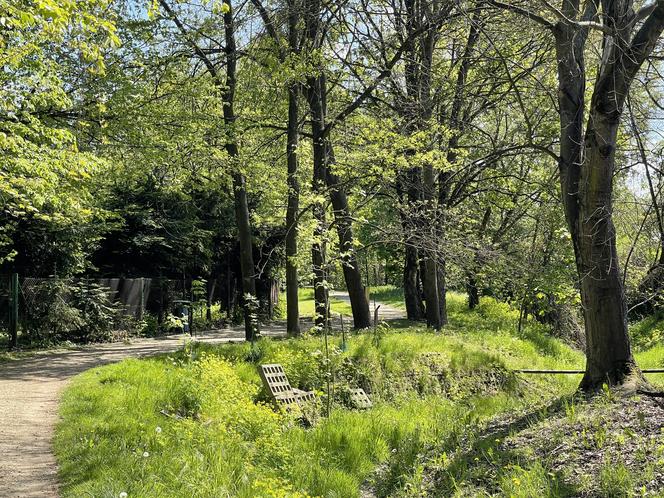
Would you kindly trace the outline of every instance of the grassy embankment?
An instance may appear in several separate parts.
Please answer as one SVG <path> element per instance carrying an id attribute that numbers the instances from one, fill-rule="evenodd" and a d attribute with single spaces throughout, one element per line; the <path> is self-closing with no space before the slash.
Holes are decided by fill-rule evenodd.
<path id="1" fill-rule="evenodd" d="M 543 326 L 528 322 L 521 337 L 513 333 L 516 314 L 505 305 L 486 298 L 476 312 L 465 310 L 463 295 L 450 295 L 450 326 L 440 335 L 419 329 L 385 330 L 351 337 L 346 353 L 339 350 L 339 337 L 330 338 L 328 359 L 322 337 L 283 341 L 263 340 L 253 350 L 249 345 L 195 346 L 176 354 L 153 359 L 131 360 L 89 371 L 77 377 L 64 394 L 55 444 L 65 496 L 117 497 L 125 491 L 131 497 L 303 496 L 354 497 L 362 492 L 369 496 L 414 496 L 425 491 L 441 496 L 467 496 L 493 494 L 509 496 L 558 496 L 596 489 L 625 490 L 638 489 L 647 473 L 625 479 L 598 466 L 586 480 L 550 465 L 546 459 L 532 457 L 506 445 L 530 425 L 545 423 L 554 428 L 550 418 L 558 415 L 571 424 L 581 423 L 590 407 L 573 396 L 578 377 L 541 377 L 522 379 L 508 372 L 514 367 L 570 368 L 582 365 L 582 355 L 547 335 Z M 275 412 L 265 401 L 256 368 L 259 363 L 281 362 L 295 387 L 317 390 L 322 400 L 320 411 L 325 412 L 328 372 L 332 372 L 334 390 L 331 416 L 318 418 L 312 428 L 304 428 L 289 415 Z M 345 407 L 349 387 L 362 387 L 370 393 L 375 407 L 365 412 Z M 662 363 L 664 350 L 654 348 L 640 356 L 641 362 Z M 590 441 L 601 428 L 589 425 L 585 433 Z"/>

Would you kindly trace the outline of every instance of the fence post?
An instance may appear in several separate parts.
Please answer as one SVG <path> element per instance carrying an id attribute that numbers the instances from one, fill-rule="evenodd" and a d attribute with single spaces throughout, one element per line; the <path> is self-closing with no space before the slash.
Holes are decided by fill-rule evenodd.
<path id="1" fill-rule="evenodd" d="M 138 320 L 143 320 L 145 303 L 144 277 L 140 277 L 140 301 L 138 313 Z"/>
<path id="2" fill-rule="evenodd" d="M 10 344 L 12 348 L 17 348 L 18 332 L 18 319 L 19 297 L 19 279 L 18 273 L 14 273 L 11 275 L 10 288 L 10 295 L 11 293 L 10 302 Z"/>

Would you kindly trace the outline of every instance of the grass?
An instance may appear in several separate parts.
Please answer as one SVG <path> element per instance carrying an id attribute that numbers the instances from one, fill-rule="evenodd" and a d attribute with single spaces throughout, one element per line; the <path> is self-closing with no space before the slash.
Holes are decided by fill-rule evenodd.
<path id="1" fill-rule="evenodd" d="M 397 309 L 405 310 L 405 305 L 404 300 L 403 289 L 389 285 L 385 285 L 383 286 L 375 286 L 370 288 L 370 299 L 374 299 L 378 302 L 383 303 Z"/>
<path id="2" fill-rule="evenodd" d="M 299 302 L 300 316 L 308 318 L 313 318 L 315 315 L 315 307 L 314 292 L 313 288 L 300 288 L 298 292 Z M 332 297 L 330 299 L 330 308 L 332 313 L 338 314 L 342 314 L 346 316 L 352 316 L 352 310 L 349 302 Z M 286 302 L 285 293 L 281 299 L 282 302 Z"/>
<path id="3" fill-rule="evenodd" d="M 415 496 L 434 485 L 433 495 L 567 496 L 580 489 L 546 465 L 499 447 L 505 435 L 494 436 L 490 429 L 498 420 L 509 420 L 510 431 L 516 431 L 521 414 L 534 421 L 545 421 L 556 403 L 561 412 L 578 410 L 572 397 L 579 377 L 545 376 L 521 379 L 508 372 L 513 368 L 570 368 L 582 365 L 583 355 L 548 335 L 545 326 L 528 322 L 521 335 L 514 333 L 517 314 L 507 306 L 487 298 L 473 313 L 466 309 L 464 295 L 449 294 L 450 326 L 440 335 L 416 328 L 379 330 L 350 336 L 347 350 L 341 352 L 339 336 L 329 337 L 327 356 L 324 338 L 311 335 L 301 339 L 215 346 L 195 344 L 176 354 L 143 360 L 129 360 L 89 371 L 75 378 L 63 395 L 55 442 L 64 496 L 118 497 L 123 491 L 131 497 L 301 496 L 356 497 L 366 488 L 378 496 Z M 258 363 L 282 363 L 293 386 L 317 392 L 321 403 L 309 416 L 315 422 L 311 428 L 302 427 L 291 414 L 275 411 L 268 403 L 257 373 Z M 627 480 L 598 469 L 595 482 L 610 492 L 639 485 L 638 479 Z M 375 407 L 366 411 L 353 410 L 347 403 L 349 388 L 361 387 L 370 393 Z M 326 416 L 328 378 L 334 378 L 330 416 Z M 650 362 L 662 361 L 664 351 L 644 352 Z"/>

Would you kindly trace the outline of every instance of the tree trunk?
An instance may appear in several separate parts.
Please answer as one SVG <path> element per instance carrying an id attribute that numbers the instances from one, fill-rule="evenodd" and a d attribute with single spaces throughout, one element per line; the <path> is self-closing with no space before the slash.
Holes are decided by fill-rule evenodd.
<path id="1" fill-rule="evenodd" d="M 359 329 L 369 328 L 372 323 L 364 286 L 362 280 L 359 262 L 354 247 L 354 238 L 346 193 L 340 185 L 337 177 L 328 166 L 327 171 L 327 183 L 330 193 L 335 218 L 344 277 L 351 305 L 353 316 L 354 328 Z M 328 157 L 333 158 L 331 148 Z"/>
<path id="2" fill-rule="evenodd" d="M 578 244 L 577 268 L 581 281 L 581 291 L 586 332 L 586 353 L 587 359 L 586 372 L 582 382 L 583 388 L 594 388 L 604 383 L 615 384 L 620 383 L 633 371 L 638 370 L 631 352 L 629 336 L 627 332 L 626 302 L 617 254 L 615 230 L 612 219 L 612 192 L 616 142 L 619 122 L 618 116 L 608 116 L 593 108 L 585 139 L 585 159 L 582 165 L 579 197 Z"/>
<path id="3" fill-rule="evenodd" d="M 216 277 L 211 279 L 208 279 L 207 283 L 206 302 L 206 320 L 209 324 L 212 320 L 212 304 L 216 287 L 217 281 Z"/>
<path id="4" fill-rule="evenodd" d="M 560 165 L 561 188 L 566 217 L 573 242 L 580 285 L 586 335 L 586 371 L 580 387 L 590 390 L 607 383 L 621 384 L 633 373 L 638 377 L 640 373 L 632 355 L 627 327 L 626 302 L 617 256 L 615 230 L 612 219 L 612 195 L 618 127 L 625 100 L 632 80 L 664 27 L 664 6 L 659 4 L 630 42 L 631 2 L 603 3 L 604 23 L 612 29 L 612 35 L 605 34 L 601 61 L 591 103 L 587 129 L 583 134 L 585 81 L 584 50 L 588 31 L 576 25 L 560 22 L 555 29 L 558 66 L 560 121 L 561 128 Z M 564 3 L 564 15 L 576 18 L 578 10 L 578 1 Z"/>
<path id="5" fill-rule="evenodd" d="M 322 102 L 323 97 L 319 77 L 308 77 L 307 82 L 307 98 L 312 118 L 311 123 L 313 145 L 313 176 L 312 189 L 315 195 L 322 197 L 325 193 L 327 153 L 325 141 L 323 137 L 324 125 L 324 118 Z M 316 227 L 314 231 L 314 241 L 312 245 L 312 259 L 314 279 L 315 323 L 316 327 L 326 327 L 328 318 L 328 295 L 326 277 L 326 267 L 325 240 L 327 230 L 325 216 L 325 208 L 320 201 L 316 201 L 313 210 L 314 217 L 316 221 Z"/>
<path id="6" fill-rule="evenodd" d="M 468 303 L 469 309 L 473 310 L 480 304 L 480 300 L 478 284 L 476 274 L 474 270 L 467 273 L 467 282 L 466 286 L 468 297 Z"/>
<path id="7" fill-rule="evenodd" d="M 446 263 L 444 259 L 439 258 L 437 263 L 438 279 L 439 305 L 439 309 L 441 321 L 441 325 L 447 325 L 448 321 L 446 294 L 447 287 L 446 284 Z"/>
<path id="8" fill-rule="evenodd" d="M 237 49 L 235 37 L 234 13 L 231 0 L 224 0 L 229 8 L 223 15 L 225 41 L 224 52 L 226 57 L 225 72 L 225 80 L 205 53 L 189 36 L 189 30 L 165 0 L 158 0 L 160 4 L 184 36 L 196 56 L 204 65 L 221 95 L 224 123 L 227 135 L 225 149 L 228 155 L 232 174 L 235 215 L 238 229 L 243 295 L 242 301 L 245 313 L 245 335 L 247 340 L 254 340 L 260 333 L 259 326 L 256 315 L 257 305 L 253 251 L 252 230 L 247 199 L 246 179 L 240 168 L 238 145 L 235 136 L 235 126 L 236 116 L 234 110 L 234 105 L 237 82 Z"/>
<path id="9" fill-rule="evenodd" d="M 246 180 L 237 163 L 239 152 L 234 133 L 234 129 L 236 118 L 234 111 L 234 100 L 237 81 L 237 53 L 235 41 L 234 14 L 232 8 L 223 15 L 226 43 L 224 48 L 226 55 L 226 82 L 222 90 L 223 100 L 223 111 L 224 121 L 228 129 L 228 136 L 225 147 L 229 157 L 232 162 L 235 215 L 238 228 L 240 247 L 240 256 L 242 279 L 242 301 L 244 310 L 245 334 L 246 340 L 253 341 L 260 333 L 258 321 L 256 315 L 256 300 L 255 268 L 253 257 L 253 249 L 252 230 L 246 190 Z M 230 8 L 230 0 L 226 1 Z"/>
<path id="10" fill-rule="evenodd" d="M 336 223 L 344 277 L 350 300 L 355 328 L 367 328 L 371 326 L 371 321 L 368 304 L 364 290 L 359 266 L 354 249 L 354 241 L 346 194 L 337 177 L 331 169 L 334 159 L 331 143 L 325 133 L 326 95 L 326 86 L 325 75 L 308 78 L 308 98 L 312 121 L 312 136 L 314 152 L 314 191 L 320 193 L 323 187 L 321 180 L 327 186 L 333 209 Z M 327 305 L 324 309 L 321 302 L 321 310 L 327 309 Z M 320 296 L 324 295 L 321 288 Z"/>
<path id="11" fill-rule="evenodd" d="M 297 261 L 298 241 L 298 220 L 300 188 L 298 178 L 299 117 L 299 102 L 300 86 L 298 82 L 292 82 L 288 89 L 287 159 L 288 173 L 288 193 L 286 226 L 287 230 L 285 245 L 286 255 L 286 287 L 287 309 L 287 335 L 297 337 L 300 333 L 299 306 L 299 285 Z M 299 53 L 299 32 L 298 25 L 300 16 L 298 6 L 291 0 L 288 4 L 288 41 L 290 54 L 295 54 Z M 279 38 L 275 34 L 275 42 L 280 43 Z"/>
<path id="12" fill-rule="evenodd" d="M 408 320 L 416 321 L 424 319 L 425 313 L 419 283 L 417 242 L 413 236 L 412 222 L 414 217 L 411 211 L 413 204 L 411 197 L 420 190 L 412 187 L 413 175 L 403 172 L 398 175 L 396 189 L 401 207 L 399 211 L 405 246 L 404 251 L 403 285 L 405 303 Z"/>
<path id="13" fill-rule="evenodd" d="M 467 271 L 467 281 L 466 286 L 468 297 L 468 305 L 471 310 L 475 309 L 480 304 L 480 296 L 477 276 L 477 272 L 482 263 L 481 258 L 482 260 L 481 252 L 485 235 L 490 219 L 492 210 L 489 206 L 485 211 L 481 221 L 478 233 L 478 241 L 479 247 L 475 248 L 471 264 Z"/>
<path id="14" fill-rule="evenodd" d="M 405 253 L 403 277 L 404 298 L 408 319 L 414 321 L 421 320 L 425 317 L 425 312 L 420 291 L 418 279 L 418 258 L 417 249 L 408 243 L 405 248 Z"/>
<path id="15" fill-rule="evenodd" d="M 287 218 L 286 222 L 287 230 L 285 245 L 286 255 L 286 287 L 287 309 L 287 332 L 290 337 L 300 335 L 298 288 L 299 290 L 298 270 L 296 261 L 298 248 L 298 231 L 297 220 L 299 209 L 299 184 L 297 176 L 298 164 L 297 150 L 298 146 L 298 96 L 299 92 L 298 85 L 294 84 L 289 89 L 289 108 L 287 146 L 288 178 L 288 191 Z"/>
<path id="16" fill-rule="evenodd" d="M 238 229 L 240 246 L 240 263 L 242 279 L 242 304 L 244 309 L 245 335 L 246 340 L 250 341 L 255 340 L 259 334 L 258 323 L 256 315 L 255 302 L 256 298 L 255 269 L 253 257 L 253 248 L 251 228 L 244 175 L 240 173 L 234 173 L 233 178 L 235 212 Z"/>
<path id="17" fill-rule="evenodd" d="M 424 249 L 424 265 L 425 269 L 424 282 L 424 294 L 426 305 L 427 326 L 439 331 L 443 324 L 440 306 L 440 296 L 437 257 L 435 248 L 430 246 L 436 245 L 435 244 L 433 231 L 429 240 L 424 243 L 428 245 Z M 422 183 L 423 187 L 423 196 L 425 203 L 425 216 L 429 221 L 428 226 L 432 228 L 436 226 L 435 219 L 435 181 L 433 168 L 430 164 L 423 167 Z"/>

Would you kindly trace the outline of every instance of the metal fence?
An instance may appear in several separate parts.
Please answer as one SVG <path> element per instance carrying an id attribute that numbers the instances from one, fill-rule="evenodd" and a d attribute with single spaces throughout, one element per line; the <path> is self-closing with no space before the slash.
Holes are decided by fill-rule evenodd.
<path id="1" fill-rule="evenodd" d="M 195 317 L 199 327 L 216 326 L 224 322 L 238 320 L 240 288 L 235 280 L 218 278 L 209 282 L 188 278 L 179 279 L 155 278 L 104 278 L 88 277 L 66 278 L 53 277 L 39 278 L 0 274 L 0 341 L 9 336 L 9 346 L 15 346 L 19 332 L 27 338 L 49 340 L 67 335 L 64 331 L 70 320 L 72 329 L 76 328 L 73 323 L 88 320 L 102 309 L 106 322 L 118 327 L 113 330 L 129 330 L 125 327 L 132 320 L 148 320 L 147 314 L 160 325 L 164 323 L 169 314 L 173 314 L 180 319 L 183 305 L 189 307 L 189 322 L 191 326 Z M 256 282 L 262 312 L 269 319 L 273 318 L 279 299 L 279 282 L 270 278 Z"/>
<path id="2" fill-rule="evenodd" d="M 8 331 L 10 328 L 11 302 L 10 285 L 11 279 L 11 275 L 0 275 L 0 331 Z"/>
<path id="3" fill-rule="evenodd" d="M 86 306 L 103 306 L 107 312 L 119 321 L 123 318 L 143 319 L 146 310 L 161 318 L 174 310 L 174 302 L 192 300 L 192 279 L 177 280 L 160 278 L 68 278 L 48 277 L 44 278 L 22 277 L 15 275 L 0 275 L 0 332 L 4 332 L 9 338 L 9 346 L 15 346 L 19 329 L 24 334 L 43 326 L 43 317 L 48 314 L 59 320 L 65 321 L 72 318 L 66 312 L 76 305 L 84 315 L 96 311 Z"/>

